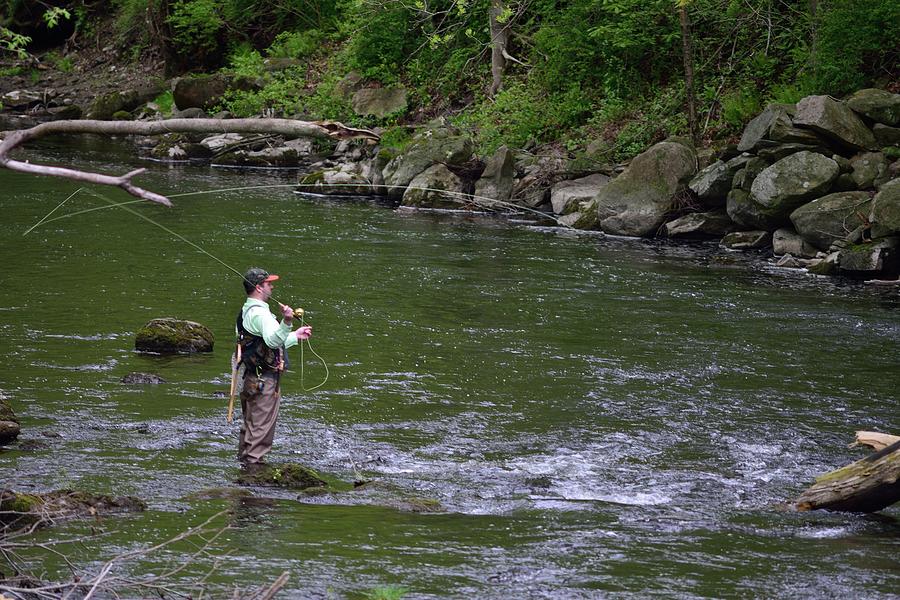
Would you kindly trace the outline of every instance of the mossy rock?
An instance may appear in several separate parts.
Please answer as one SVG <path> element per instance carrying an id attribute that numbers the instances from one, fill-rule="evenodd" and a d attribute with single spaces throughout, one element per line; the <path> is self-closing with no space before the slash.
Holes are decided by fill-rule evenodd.
<path id="1" fill-rule="evenodd" d="M 123 110 L 113 112 L 112 116 L 112 120 L 124 121 L 128 121 L 133 120 L 133 116 L 130 112 Z"/>
<path id="2" fill-rule="evenodd" d="M 5 444 L 15 439 L 20 434 L 20 428 L 18 420 L 11 407 L 5 399 L 0 398 L 0 444 Z"/>
<path id="3" fill-rule="evenodd" d="M 41 494 L 28 494 L 18 493 L 11 490 L 2 490 L 0 494 L 0 522 L 8 526 L 21 526 L 26 524 L 46 522 L 62 518 L 94 517 L 101 514 L 125 512 L 139 512 L 146 509 L 146 503 L 134 496 L 113 496 L 73 490 L 59 490 Z"/>
<path id="4" fill-rule="evenodd" d="M 324 488 L 329 484 L 315 471 L 305 466 L 294 463 L 285 463 L 283 464 L 265 464 L 257 465 L 252 468 L 243 470 L 234 482 L 240 485 L 278 487 L 293 489 Z"/>
<path id="5" fill-rule="evenodd" d="M 214 335 L 207 327 L 199 323 L 171 318 L 161 318 L 151 320 L 136 333 L 135 347 L 137 351 L 163 353 L 161 354 L 212 352 L 214 343 Z"/>

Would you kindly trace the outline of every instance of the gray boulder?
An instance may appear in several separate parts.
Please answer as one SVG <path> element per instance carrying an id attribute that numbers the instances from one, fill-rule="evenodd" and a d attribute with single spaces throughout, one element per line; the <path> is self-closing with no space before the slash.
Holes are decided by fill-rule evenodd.
<path id="1" fill-rule="evenodd" d="M 816 256 L 818 249 L 814 246 L 808 243 L 805 239 L 792 229 L 784 228 L 780 228 L 773 233 L 773 253 L 777 256 L 788 256 L 804 258 L 811 258 Z"/>
<path id="2" fill-rule="evenodd" d="M 463 182 L 443 164 L 437 164 L 428 168 L 413 179 L 403 194 L 402 199 L 402 205 L 407 206 L 437 208 L 459 208 L 463 200 Z"/>
<path id="3" fill-rule="evenodd" d="M 797 114 L 794 119 L 794 123 L 811 129 L 836 142 L 842 146 L 860 150 L 876 148 L 876 142 L 873 134 L 858 116 L 845 104 L 828 96 L 808 96 L 800 101 L 797 105 Z"/>
<path id="4" fill-rule="evenodd" d="M 226 91 L 230 89 L 248 91 L 260 89 L 261 85 L 259 81 L 245 77 L 234 77 L 221 73 L 209 75 L 199 75 L 177 79 L 172 91 L 175 107 L 180 111 L 190 108 L 198 108 L 208 111 L 220 103 Z"/>
<path id="5" fill-rule="evenodd" d="M 754 151 L 779 143 L 795 143 L 813 145 L 819 145 L 822 141 L 814 132 L 796 127 L 793 118 L 796 113 L 796 107 L 791 104 L 770 104 L 758 116 L 751 120 L 745 128 L 738 146 L 740 152 Z"/>
<path id="6" fill-rule="evenodd" d="M 749 193 L 736 187 L 729 192 L 726 202 L 726 212 L 733 222 L 742 228 L 753 230 L 772 230 L 783 224 L 785 219 L 775 217 L 767 213 L 765 209 L 751 198 Z"/>
<path id="7" fill-rule="evenodd" d="M 20 434 L 20 426 L 17 418 L 12 409 L 5 398 L 0 395 L 0 444 L 5 444 L 15 439 Z"/>
<path id="8" fill-rule="evenodd" d="M 739 170 L 738 163 L 734 163 L 734 167 L 730 168 L 726 162 L 719 160 L 702 170 L 691 180 L 688 186 L 696 195 L 700 202 L 709 207 L 724 206 L 726 197 L 731 188 L 735 173 Z"/>
<path id="9" fill-rule="evenodd" d="M 879 239 L 873 243 L 859 244 L 842 249 L 838 252 L 837 265 L 839 270 L 852 273 L 878 273 L 883 272 L 896 273 L 900 264 L 900 238 L 893 237 Z"/>
<path id="10" fill-rule="evenodd" d="M 490 199 L 508 202 L 511 196 L 513 188 L 515 171 L 515 158 L 513 152 L 505 146 L 501 146 L 487 162 L 480 179 L 476 182 L 474 194 L 477 200 L 484 202 Z"/>
<path id="11" fill-rule="evenodd" d="M 313 192 L 324 194 L 364 194 L 373 193 L 373 183 L 369 180 L 370 174 L 366 168 L 366 163 L 349 162 L 340 164 L 336 167 L 308 174 L 300 179 L 298 189 L 302 191 Z"/>
<path id="12" fill-rule="evenodd" d="M 900 95 L 891 93 L 884 90 L 870 88 L 857 91 L 847 100 L 847 105 L 854 111 L 876 122 L 891 126 L 900 125 Z"/>
<path id="13" fill-rule="evenodd" d="M 686 143 L 674 139 L 656 144 L 633 159 L 624 172 L 599 191 L 595 198 L 601 229 L 609 234 L 635 236 L 651 236 L 656 233 L 674 207 L 673 196 L 685 189 L 687 184 L 696 172 L 697 159 L 694 149 Z"/>
<path id="14" fill-rule="evenodd" d="M 306 138 L 299 138 L 294 140 L 289 140 L 283 144 L 264 148 L 260 150 L 238 150 L 217 156 L 213 164 L 223 166 L 236 166 L 256 168 L 295 168 L 305 163 L 309 158 L 315 147 L 314 142 Z"/>
<path id="15" fill-rule="evenodd" d="M 884 154 L 879 152 L 868 152 L 857 155 L 851 159 L 852 172 L 851 176 L 858 189 L 866 189 L 873 188 L 876 184 L 876 182 L 883 179 L 887 172 L 889 163 Z"/>
<path id="16" fill-rule="evenodd" d="M 126 91 L 114 91 L 97 97 L 91 104 L 86 113 L 87 119 L 111 120 L 115 114 L 123 111 L 130 112 L 152 100 L 164 91 L 162 82 L 157 82 Z"/>
<path id="17" fill-rule="evenodd" d="M 474 148 L 473 142 L 469 137 L 459 135 L 446 128 L 427 129 L 427 130 L 415 136 L 403 153 L 388 162 L 383 171 L 384 181 L 391 197 L 399 197 L 403 195 L 405 187 L 409 185 L 415 177 L 436 163 L 460 165 L 471 159 Z"/>
<path id="18" fill-rule="evenodd" d="M 751 189 L 753 181 L 764 169 L 768 167 L 770 163 L 758 157 L 753 157 L 746 162 L 742 168 L 736 171 L 732 183 L 732 188 L 739 188 L 749 193 Z"/>
<path id="19" fill-rule="evenodd" d="M 900 179 L 895 179 L 883 185 L 874 198 L 869 219 L 880 235 L 886 235 L 890 233 L 900 233 Z"/>
<path id="20" fill-rule="evenodd" d="M 710 237 L 721 237 L 734 229 L 735 225 L 724 210 L 709 212 L 688 214 L 665 224 L 664 229 L 668 237 L 687 237 L 691 238 Z"/>
<path id="21" fill-rule="evenodd" d="M 832 183 L 840 173 L 840 168 L 834 160 L 820 154 L 804 151 L 789 156 L 764 169 L 755 179 L 751 187 L 751 199 L 762 207 L 765 213 L 775 218 L 787 216 L 792 211 L 809 200 L 820 196 L 828 192 Z"/>
<path id="22" fill-rule="evenodd" d="M 720 243 L 723 247 L 736 250 L 745 250 L 765 248 L 771 245 L 772 235 L 769 231 L 742 231 L 730 233 L 724 236 Z"/>
<path id="23" fill-rule="evenodd" d="M 882 147 L 893 146 L 900 145 L 900 127 L 892 127 L 880 123 L 876 123 L 872 130 L 878 145 Z"/>
<path id="24" fill-rule="evenodd" d="M 352 108 L 357 115 L 364 116 L 373 116 L 382 118 L 391 114 L 405 112 L 407 105 L 407 93 L 405 88 L 399 87 L 395 88 L 366 88 L 356 91 L 352 98 Z"/>
<path id="25" fill-rule="evenodd" d="M 135 348 L 139 351 L 161 353 L 161 354 L 211 352 L 214 344 L 214 334 L 205 326 L 195 322 L 170 318 L 161 318 L 151 320 L 136 333 Z"/>
<path id="26" fill-rule="evenodd" d="M 840 192 L 827 195 L 801 206 L 791 213 L 790 219 L 798 233 L 807 241 L 822 250 L 828 249 L 835 241 L 844 239 L 859 226 L 863 225 L 872 205 L 872 201 L 868 192 Z"/>
<path id="27" fill-rule="evenodd" d="M 166 383 L 164 379 L 158 375 L 151 373 L 133 372 L 122 377 L 121 383 L 133 385 L 137 384 L 140 385 L 156 385 Z"/>
<path id="28" fill-rule="evenodd" d="M 582 203 L 595 197 L 599 191 L 611 181 L 610 177 L 604 174 L 596 173 L 580 179 L 562 181 L 551 188 L 550 198 L 554 213 L 564 215 L 577 211 Z"/>
<path id="29" fill-rule="evenodd" d="M 577 210 L 561 216 L 556 220 L 560 225 L 582 230 L 586 230 L 593 229 L 597 226 L 598 220 L 596 208 L 593 200 L 579 202 Z"/>

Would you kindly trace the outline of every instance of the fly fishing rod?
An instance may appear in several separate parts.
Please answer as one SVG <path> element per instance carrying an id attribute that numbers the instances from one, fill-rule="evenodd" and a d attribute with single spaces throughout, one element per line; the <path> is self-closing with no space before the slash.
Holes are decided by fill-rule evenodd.
<path id="1" fill-rule="evenodd" d="M 192 247 L 221 265 L 252 285 L 253 283 L 246 279 L 242 273 L 189 239 L 151 218 L 132 209 L 128 205 L 138 202 L 146 202 L 140 199 L 117 203 L 96 191 L 79 188 L 62 201 L 34 225 L 23 233 L 23 238 L 40 226 L 64 218 L 68 218 L 89 212 L 110 208 L 119 208 L 150 223 Z M 103 207 L 96 207 L 50 218 L 53 213 L 60 209 L 63 205 L 82 191 L 86 192 L 108 204 Z M 327 363 L 313 348 L 309 338 L 305 339 L 309 349 L 325 368 L 325 377 L 318 385 L 308 388 L 304 386 L 303 340 L 299 340 L 301 352 L 301 388 L 305 391 L 312 391 L 321 387 L 327 382 L 330 374 Z M 231 422 L 233 407 L 237 366 L 240 362 L 240 350 L 237 346 L 235 365 L 232 369 L 232 380 L 227 420 Z M 205 192 L 191 192 L 173 195 L 175 197 L 244 189 L 250 189 L 262 187 L 286 187 L 282 184 L 274 186 L 250 186 L 250 188 L 232 188 L 224 190 L 212 190 Z M 304 318 L 305 312 L 303 308 L 293 308 L 294 318 L 299 318 L 301 322 L 301 328 L 305 323 Z M 281 305 L 285 305 L 277 298 L 271 295 L 270 299 Z"/>

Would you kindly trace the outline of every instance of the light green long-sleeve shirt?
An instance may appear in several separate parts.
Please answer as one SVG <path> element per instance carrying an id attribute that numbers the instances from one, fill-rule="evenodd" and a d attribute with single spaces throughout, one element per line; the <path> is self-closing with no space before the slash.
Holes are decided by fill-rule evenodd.
<path id="1" fill-rule="evenodd" d="M 268 347 L 275 349 L 283 346 L 286 349 L 296 345 L 298 341 L 295 335 L 292 335 L 292 327 L 276 319 L 265 302 L 252 298 L 248 298 L 242 308 L 243 319 L 242 323 L 244 328 L 250 333 L 261 337 Z"/>

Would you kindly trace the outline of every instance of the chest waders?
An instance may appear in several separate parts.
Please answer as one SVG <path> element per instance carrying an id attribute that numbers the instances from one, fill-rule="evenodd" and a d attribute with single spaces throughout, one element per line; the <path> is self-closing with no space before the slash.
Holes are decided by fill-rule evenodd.
<path id="1" fill-rule="evenodd" d="M 244 367 L 242 379 L 246 377 L 248 373 L 254 373 L 257 379 L 258 390 L 262 388 L 262 375 L 266 373 L 275 373 L 276 394 L 280 395 L 280 374 L 287 366 L 287 353 L 281 348 L 274 349 L 269 347 L 262 338 L 249 332 L 243 325 L 243 308 L 238 314 L 236 320 L 236 329 L 237 333 L 236 348 L 233 358 L 234 363 L 232 375 L 232 383 L 227 418 L 227 422 L 232 422 L 234 399 L 236 388 L 237 373 Z"/>

